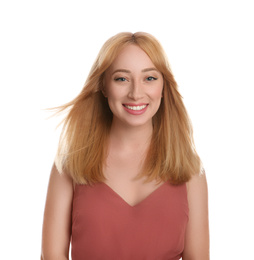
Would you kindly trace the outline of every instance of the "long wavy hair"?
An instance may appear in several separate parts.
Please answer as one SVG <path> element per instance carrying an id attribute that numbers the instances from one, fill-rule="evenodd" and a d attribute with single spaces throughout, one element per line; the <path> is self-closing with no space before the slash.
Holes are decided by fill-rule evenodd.
<path id="1" fill-rule="evenodd" d="M 76 184 L 91 184 L 104 181 L 103 168 L 106 158 L 108 138 L 111 126 L 113 115 L 108 105 L 107 100 L 102 93 L 104 76 L 106 71 L 124 47 L 130 44 L 138 45 L 149 57 L 157 69 L 162 73 L 164 81 L 163 96 L 160 107 L 153 118 L 153 133 L 150 145 L 142 168 L 139 177 L 146 176 L 148 181 L 155 180 L 169 181 L 173 184 L 181 184 L 190 180 L 191 176 L 201 171 L 201 162 L 194 145 L 192 126 L 181 96 L 178 91 L 178 87 L 170 68 L 167 58 L 162 47 L 156 38 L 147 33 L 139 32 L 133 34 L 128 32 L 124 32 L 116 35 L 107 40 L 101 49 L 93 65 L 83 88 L 79 95 L 72 101 L 64 105 L 57 108 L 58 112 L 68 110 L 67 116 L 65 117 L 62 131 L 59 142 L 55 163 L 60 173 L 65 172 L 71 175 Z"/>

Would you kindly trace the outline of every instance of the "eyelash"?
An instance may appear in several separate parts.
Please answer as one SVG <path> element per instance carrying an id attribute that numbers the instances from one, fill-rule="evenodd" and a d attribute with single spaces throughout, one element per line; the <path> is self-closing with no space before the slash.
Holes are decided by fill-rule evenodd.
<path id="1" fill-rule="evenodd" d="M 122 77 L 120 77 L 113 80 L 118 81 L 124 82 L 125 80 L 126 82 L 126 78 Z"/>
<path id="2" fill-rule="evenodd" d="M 151 76 L 149 77 L 145 78 L 149 81 L 157 80 L 157 78 Z M 150 79 L 150 80 L 147 79 L 151 78 Z"/>
<path id="3" fill-rule="evenodd" d="M 148 81 L 153 81 L 159 79 L 151 76 L 150 76 L 145 79 Z M 113 80 L 117 81 L 121 81 L 122 82 L 126 81 L 126 78 L 122 77 L 119 77 Z"/>

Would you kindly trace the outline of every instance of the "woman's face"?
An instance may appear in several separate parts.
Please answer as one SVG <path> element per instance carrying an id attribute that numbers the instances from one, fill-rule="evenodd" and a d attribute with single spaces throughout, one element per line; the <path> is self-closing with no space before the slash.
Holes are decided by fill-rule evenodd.
<path id="1" fill-rule="evenodd" d="M 105 86 L 104 93 L 108 100 L 109 106 L 113 114 L 113 123 L 123 124 L 127 126 L 152 126 L 152 118 L 157 112 L 161 102 L 163 86 L 163 76 L 156 68 L 146 53 L 142 49 L 137 46 L 132 44 L 123 49 L 106 72 L 105 77 Z"/>

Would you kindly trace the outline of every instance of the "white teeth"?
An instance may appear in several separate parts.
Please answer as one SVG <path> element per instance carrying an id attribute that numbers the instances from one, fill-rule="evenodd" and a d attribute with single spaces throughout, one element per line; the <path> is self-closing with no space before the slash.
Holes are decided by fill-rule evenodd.
<path id="1" fill-rule="evenodd" d="M 148 105 L 136 106 L 131 106 L 125 105 L 125 107 L 129 108 L 127 109 L 136 110 L 134 111 L 139 110 L 145 109 L 144 108 Z"/>

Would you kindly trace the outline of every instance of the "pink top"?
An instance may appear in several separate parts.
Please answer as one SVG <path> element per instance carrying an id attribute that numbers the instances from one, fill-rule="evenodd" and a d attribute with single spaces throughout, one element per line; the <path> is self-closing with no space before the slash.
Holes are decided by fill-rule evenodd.
<path id="1" fill-rule="evenodd" d="M 93 186 L 83 185 L 76 185 L 73 202 L 72 225 L 72 260 L 97 260 L 101 259 L 106 260 L 180 260 L 184 247 L 184 242 L 186 225 L 188 221 L 188 208 L 186 184 L 174 186 L 166 182 L 158 188 L 141 202 L 135 206 L 131 206 L 126 202 L 114 191 L 110 187 L 103 183 L 99 183 Z"/>

